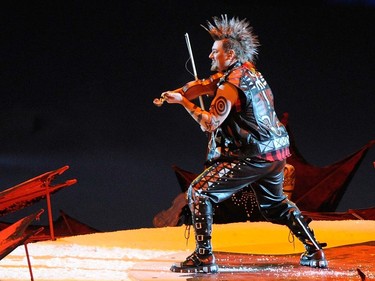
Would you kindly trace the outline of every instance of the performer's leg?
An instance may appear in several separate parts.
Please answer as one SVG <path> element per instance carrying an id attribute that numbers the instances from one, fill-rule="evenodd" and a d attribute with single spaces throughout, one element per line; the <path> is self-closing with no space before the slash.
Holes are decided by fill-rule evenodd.
<path id="1" fill-rule="evenodd" d="M 313 267 L 324 268 L 328 267 L 328 263 L 323 252 L 322 248 L 328 244 L 324 243 L 319 243 L 315 238 L 313 230 L 311 229 L 299 210 L 297 209 L 291 213 L 287 225 L 296 237 L 304 244 L 306 251 L 301 255 L 300 262 L 301 265 Z"/>
<path id="2" fill-rule="evenodd" d="M 212 230 L 213 216 L 212 205 L 209 199 L 205 196 L 203 196 L 194 191 L 192 192 L 197 193 L 191 196 L 196 203 L 189 202 L 189 206 L 192 213 L 192 222 L 194 227 L 195 233 L 196 248 L 195 252 L 199 255 L 200 258 L 205 258 L 212 255 L 211 236 Z"/>
<path id="3" fill-rule="evenodd" d="M 283 195 L 280 195 L 280 190 L 282 190 L 282 181 L 280 182 L 281 173 L 275 173 L 251 185 L 257 197 L 261 212 L 265 219 L 271 222 L 288 226 L 294 235 L 304 244 L 306 251 L 301 255 L 300 264 L 306 266 L 324 268 L 328 266 L 322 247 L 327 245 L 316 241 L 313 230 L 310 229 L 308 225 L 297 206 Z"/>
<path id="4" fill-rule="evenodd" d="M 218 162 L 209 167 L 193 181 L 188 191 L 188 201 L 192 216 L 192 224 L 194 228 L 195 234 L 196 247 L 195 251 L 182 262 L 172 266 L 171 270 L 175 272 L 193 272 L 216 273 L 218 269 L 212 249 L 211 240 L 213 217 L 212 201 L 217 203 L 226 199 L 239 190 L 247 185 L 249 181 L 249 177 L 240 177 L 239 174 L 243 172 L 244 163 L 238 162 L 234 163 L 222 162 Z"/>
<path id="5" fill-rule="evenodd" d="M 189 273 L 195 272 L 214 273 L 218 272 L 218 266 L 215 262 L 215 258 L 212 252 L 211 238 L 213 217 L 212 205 L 208 197 L 203 195 L 191 188 L 188 190 L 189 196 L 189 205 L 192 215 L 192 224 L 194 228 L 196 247 L 195 251 L 182 262 L 171 267 L 171 271 Z"/>

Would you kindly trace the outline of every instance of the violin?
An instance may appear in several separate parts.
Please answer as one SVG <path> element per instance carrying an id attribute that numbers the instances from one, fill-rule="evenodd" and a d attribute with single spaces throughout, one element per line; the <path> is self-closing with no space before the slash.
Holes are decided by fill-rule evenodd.
<path id="1" fill-rule="evenodd" d="M 175 92 L 179 93 L 189 100 L 193 100 L 203 95 L 207 95 L 212 96 L 215 92 L 221 79 L 225 74 L 218 72 L 205 79 L 199 79 L 186 83 L 183 87 L 176 89 L 170 92 Z M 164 102 L 165 100 L 163 96 L 159 98 L 155 98 L 153 102 L 155 105 L 160 107 Z"/>

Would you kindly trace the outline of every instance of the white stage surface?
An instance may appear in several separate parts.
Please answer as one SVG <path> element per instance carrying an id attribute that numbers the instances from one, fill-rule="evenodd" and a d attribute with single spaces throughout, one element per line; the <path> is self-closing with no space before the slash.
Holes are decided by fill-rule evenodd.
<path id="1" fill-rule="evenodd" d="M 304 250 L 302 245 L 296 238 L 293 244 L 289 231 L 286 227 L 264 222 L 214 225 L 213 240 L 214 249 L 220 268 L 220 273 L 211 275 L 173 273 L 168 270 L 173 263 L 183 260 L 194 248 L 193 230 L 191 227 L 190 240 L 185 239 L 185 226 L 177 227 L 137 229 L 93 234 L 62 238 L 52 241 L 37 242 L 28 244 L 27 248 L 30 256 L 34 280 L 38 281 L 69 280 L 83 281 L 90 280 L 204 280 L 375 280 L 375 221 L 363 220 L 351 221 L 313 221 L 311 225 L 319 241 L 329 243 L 326 252 L 329 263 L 329 269 L 316 269 L 299 266 L 299 256 Z M 0 281 L 30 280 L 30 276 L 24 246 L 20 246 L 0 261 Z"/>

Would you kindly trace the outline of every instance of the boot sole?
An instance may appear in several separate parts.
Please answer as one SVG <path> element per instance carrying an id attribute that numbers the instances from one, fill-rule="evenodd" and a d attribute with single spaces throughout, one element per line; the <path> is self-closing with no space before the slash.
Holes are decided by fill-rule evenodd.
<path id="1" fill-rule="evenodd" d="M 325 260 L 308 260 L 304 261 L 300 261 L 300 264 L 304 266 L 308 266 L 314 268 L 327 268 L 328 266 L 328 262 Z"/>
<path id="2" fill-rule="evenodd" d="M 217 264 L 209 264 L 211 265 L 195 266 L 182 266 L 174 265 L 169 269 L 173 272 L 184 273 L 217 273 L 219 270 L 219 268 Z"/>

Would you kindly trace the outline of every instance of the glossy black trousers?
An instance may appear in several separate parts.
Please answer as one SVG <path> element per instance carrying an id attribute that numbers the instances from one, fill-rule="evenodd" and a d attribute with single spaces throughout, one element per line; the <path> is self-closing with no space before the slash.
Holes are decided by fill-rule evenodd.
<path id="1" fill-rule="evenodd" d="M 213 163 L 204 170 L 191 184 L 188 191 L 188 200 L 190 209 L 196 211 L 200 209 L 198 205 L 205 201 L 205 204 L 219 203 L 229 198 L 234 194 L 249 185 L 256 196 L 257 202 L 261 213 L 266 220 L 275 223 L 282 224 L 286 224 L 289 219 L 289 214 L 292 212 L 300 213 L 296 205 L 287 198 L 283 192 L 284 169 L 286 161 L 281 161 L 269 162 L 256 159 L 247 159 L 243 160 L 219 161 Z"/>

